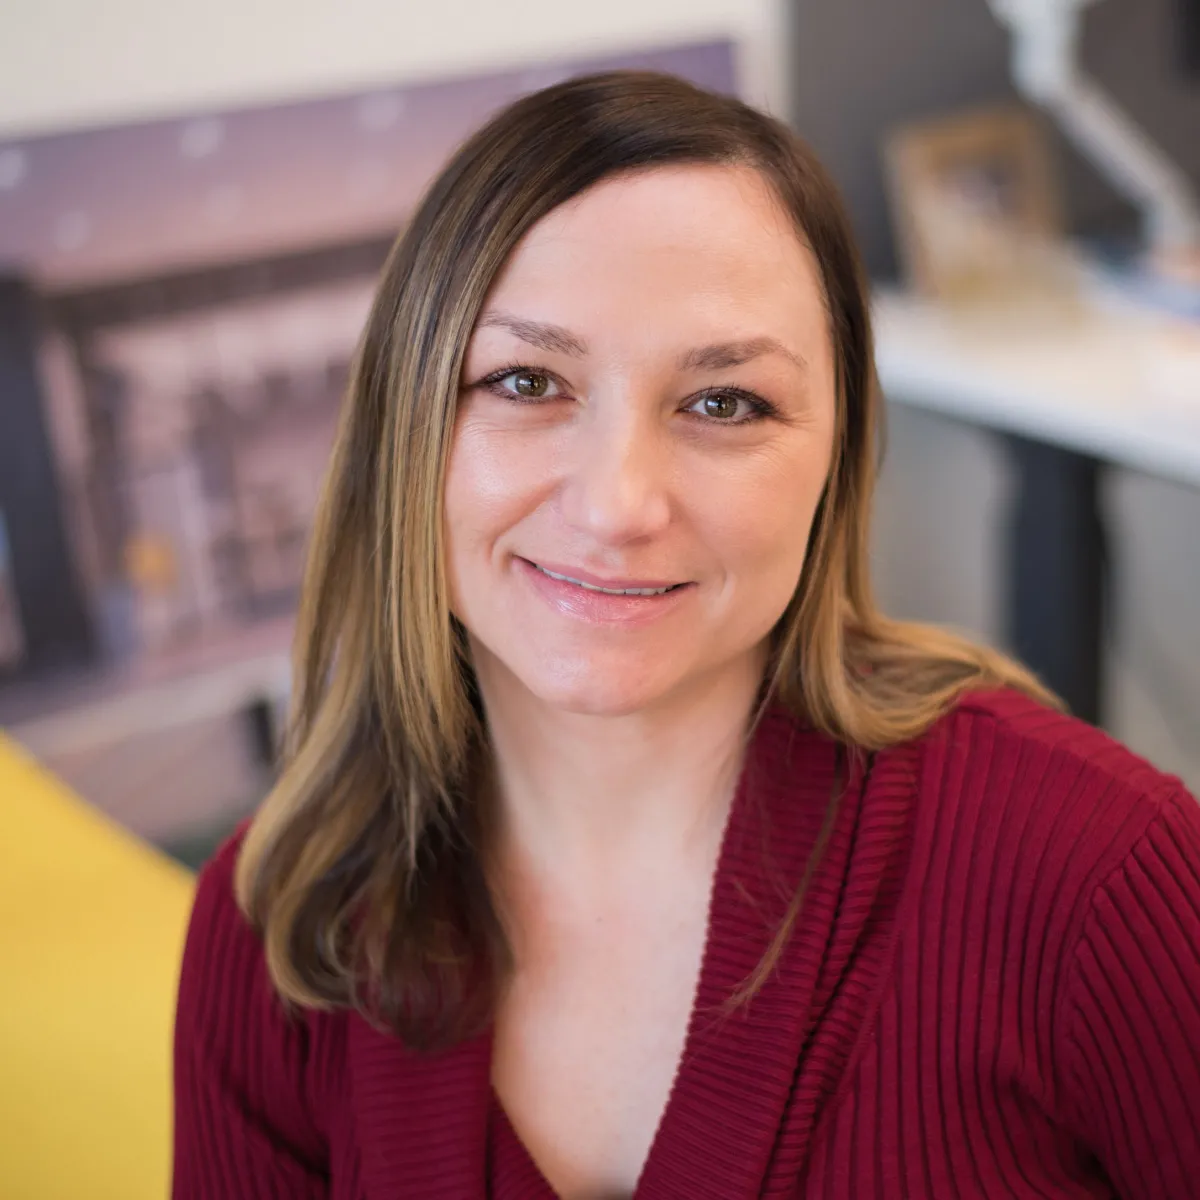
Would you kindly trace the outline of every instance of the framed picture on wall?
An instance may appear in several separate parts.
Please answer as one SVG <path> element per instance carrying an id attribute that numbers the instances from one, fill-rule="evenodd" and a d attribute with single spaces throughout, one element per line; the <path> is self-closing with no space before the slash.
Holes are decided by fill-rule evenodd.
<path id="1" fill-rule="evenodd" d="M 924 293 L 944 298 L 994 293 L 1027 284 L 1049 258 L 1062 233 L 1060 197 L 1050 148 L 1038 119 L 1025 110 L 1014 108 L 970 113 L 900 128 L 886 141 L 885 158 L 899 249 L 910 284 Z"/>
<path id="2" fill-rule="evenodd" d="M 95 126 L 0 142 L 0 258 L 10 300 L 0 304 L 0 351 L 9 345 L 38 370 L 24 404 L 44 411 L 18 427 L 8 395 L 0 401 L 0 448 L 41 427 L 56 472 L 48 473 L 42 510 L 61 513 L 67 541 L 60 591 L 79 583 L 101 667 L 139 660 L 163 673 L 193 661 L 286 651 L 300 588 L 307 542 L 345 388 L 380 270 L 430 180 L 467 136 L 493 113 L 531 91 L 581 74 L 614 69 L 662 70 L 725 94 L 738 92 L 735 43 L 718 38 L 525 64 L 516 62 L 443 79 L 399 80 L 341 94 L 321 93 L 241 108 L 202 110 L 114 126 Z M 56 670 L 64 635 L 24 614 L 24 675 Z M 2 498 L 13 537 L 15 570 L 24 579 L 21 548 L 36 545 L 29 512 Z M 0 662 L 18 643 L 12 600 L 0 575 Z"/>

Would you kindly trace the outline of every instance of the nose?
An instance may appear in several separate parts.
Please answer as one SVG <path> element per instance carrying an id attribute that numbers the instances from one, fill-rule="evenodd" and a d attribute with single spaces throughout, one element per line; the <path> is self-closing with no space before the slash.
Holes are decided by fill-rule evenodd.
<path id="1" fill-rule="evenodd" d="M 667 440 L 651 416 L 626 398 L 622 402 L 596 405 L 590 420 L 580 422 L 575 431 L 569 471 L 559 496 L 565 522 L 603 544 L 621 545 L 657 534 L 669 523 L 671 515 L 670 484 L 672 465 Z"/>

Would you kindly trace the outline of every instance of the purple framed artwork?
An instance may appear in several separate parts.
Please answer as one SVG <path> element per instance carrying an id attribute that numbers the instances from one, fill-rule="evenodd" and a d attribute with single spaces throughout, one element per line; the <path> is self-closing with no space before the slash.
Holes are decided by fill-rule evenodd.
<path id="1" fill-rule="evenodd" d="M 574 74 L 612 67 L 654 68 L 678 74 L 717 91 L 736 91 L 733 46 L 717 41 L 411 85 L 0 143 L 0 380 L 15 380 L 0 405 L 0 442 L 23 455 L 43 435 L 51 465 L 19 495 L 0 494 L 10 533 L 0 544 L 0 672 L 21 658 L 32 673 L 63 638 L 36 589 L 50 595 L 45 559 L 34 565 L 32 549 L 62 542 L 61 586 L 75 589 L 86 630 L 93 665 L 214 654 L 254 637 L 283 638 L 297 597 L 306 543 L 339 402 L 378 270 L 396 234 L 431 176 L 466 134 L 516 96 Z M 16 612 L 28 613 L 27 638 L 20 637 Z M 55 493 L 30 502 L 37 486 Z M 0 479 L 14 477 L 0 460 Z"/>

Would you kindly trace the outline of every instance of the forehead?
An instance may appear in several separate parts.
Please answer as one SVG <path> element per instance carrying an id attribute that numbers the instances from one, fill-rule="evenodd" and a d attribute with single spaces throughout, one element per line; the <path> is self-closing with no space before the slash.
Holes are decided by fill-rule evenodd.
<path id="1" fill-rule="evenodd" d="M 808 324 L 823 314 L 824 305 L 817 263 L 797 227 L 759 171 L 743 166 L 689 165 L 644 169 L 608 178 L 547 214 L 520 241 L 492 289 L 492 300 L 507 307 L 516 305 L 541 318 L 570 321 L 562 306 L 578 309 L 581 317 L 628 312 L 633 288 L 641 321 L 653 310 L 656 323 L 672 320 L 744 321 L 760 334 Z"/>

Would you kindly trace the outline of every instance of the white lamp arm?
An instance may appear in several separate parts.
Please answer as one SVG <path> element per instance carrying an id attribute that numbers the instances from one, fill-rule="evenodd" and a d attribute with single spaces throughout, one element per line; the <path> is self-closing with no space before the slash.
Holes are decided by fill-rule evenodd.
<path id="1" fill-rule="evenodd" d="M 1013 31 L 1013 77 L 1019 89 L 1034 102 L 1048 109 L 1075 144 L 1142 212 L 1148 238 L 1156 249 L 1200 244 L 1200 205 L 1190 180 L 1106 94 L 1079 71 L 1075 60 L 1081 10 L 1094 0 L 988 0 L 998 19 Z"/>

